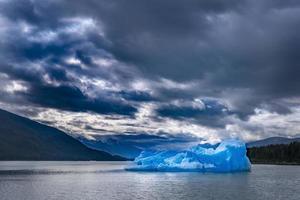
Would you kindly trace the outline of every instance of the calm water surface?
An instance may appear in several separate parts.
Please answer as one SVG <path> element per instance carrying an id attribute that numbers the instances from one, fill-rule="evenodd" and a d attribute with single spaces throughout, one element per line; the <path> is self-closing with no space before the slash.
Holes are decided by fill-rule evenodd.
<path id="1" fill-rule="evenodd" d="M 105 200 L 126 199 L 126 200 L 139 199 L 151 200 L 156 199 L 172 200 L 195 199 L 199 200 L 204 199 L 222 199 L 235 200 L 239 199 L 264 200 L 272 200 L 283 199 L 300 200 L 300 166 L 252 165 L 252 172 L 246 173 L 212 174 L 206 173 L 206 174 L 194 172 L 187 173 L 133 172 L 123 171 L 126 162 L 0 162 L 0 200 L 53 200 L 61 199 L 68 200 L 92 200 L 101 199 Z"/>

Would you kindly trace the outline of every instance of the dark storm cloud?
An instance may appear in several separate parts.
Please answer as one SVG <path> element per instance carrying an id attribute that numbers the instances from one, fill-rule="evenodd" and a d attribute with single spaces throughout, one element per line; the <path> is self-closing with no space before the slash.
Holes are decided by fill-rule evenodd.
<path id="1" fill-rule="evenodd" d="M 244 89 L 249 90 L 249 100 L 240 97 L 236 105 L 243 115 L 253 114 L 253 109 L 276 99 L 299 96 L 300 74 L 299 60 L 300 38 L 299 2 L 295 1 L 187 1 L 161 1 L 156 3 L 144 1 L 140 1 L 133 5 L 121 1 L 114 2 L 97 15 L 106 26 L 107 36 L 111 39 L 112 43 L 110 50 L 116 57 L 124 61 L 136 64 L 141 70 L 150 76 L 159 76 L 169 78 L 177 81 L 196 80 L 203 80 L 203 85 L 194 93 L 218 96 L 219 92 L 229 89 Z M 282 109 L 276 109 L 279 113 Z"/>
<path id="2" fill-rule="evenodd" d="M 121 91 L 117 93 L 119 94 L 117 95 L 119 95 L 123 98 L 127 100 L 135 101 L 140 102 L 146 102 L 155 101 L 158 99 L 156 98 L 150 94 L 146 92 L 142 91 Z"/>
<path id="3" fill-rule="evenodd" d="M 172 104 L 164 105 L 160 107 L 156 110 L 158 116 L 167 117 L 175 119 L 185 119 L 189 120 L 192 119 L 197 121 L 195 122 L 205 126 L 212 127 L 223 127 L 226 125 L 226 121 L 222 119 L 226 118 L 225 117 L 233 114 L 226 106 L 215 100 L 209 100 L 205 99 L 200 101 L 204 104 L 201 107 L 191 106 L 191 102 L 190 105 L 184 104 L 186 105 L 180 105 Z"/>
<path id="4" fill-rule="evenodd" d="M 102 39 L 101 36 L 96 36 L 98 29 L 94 26 L 93 21 L 79 21 L 87 19 L 77 19 L 75 15 L 70 19 L 66 19 L 68 16 L 64 13 L 56 13 L 55 9 L 52 4 L 47 2 L 47 13 L 45 7 L 37 2 L 31 1 L 12 2 L 1 2 L 0 9 L 6 20 L 4 25 L 8 27 L 2 34 L 5 41 L 1 46 L 2 58 L 0 72 L 8 76 L 8 81 L 22 81 L 22 84 L 26 85 L 26 91 L 15 91 L 13 95 L 0 91 L 4 94 L 1 99 L 6 102 L 17 103 L 22 102 L 28 104 L 41 106 L 47 108 L 54 108 L 62 110 L 86 112 L 93 112 L 103 114 L 109 114 L 132 115 L 138 110 L 128 103 L 116 98 L 110 98 L 99 95 L 95 97 L 90 97 L 81 91 L 80 86 L 80 76 L 85 76 L 91 78 L 98 77 L 105 80 L 116 79 L 122 81 L 126 79 L 126 73 L 119 70 L 119 74 L 113 77 L 110 73 L 113 73 L 100 68 L 92 61 L 92 57 L 102 58 L 105 59 L 110 58 L 110 53 L 99 47 L 95 47 L 92 41 L 99 39 L 95 44 L 100 45 Z M 73 57 L 80 62 L 71 64 L 65 62 L 69 57 Z M 90 27 L 95 28 L 89 31 Z"/>
<path id="5" fill-rule="evenodd" d="M 70 85 L 76 80 L 67 76 L 66 69 L 45 65 L 42 70 L 32 69 L 30 65 L 25 63 L 22 67 L 18 66 L 3 66 L 0 71 L 9 75 L 8 80 L 16 80 L 25 82 L 28 87 L 26 91 L 17 91 L 13 94 L 8 94 L 2 91 L 3 94 L 1 99 L 6 102 L 21 104 L 23 103 L 41 106 L 48 108 L 53 108 L 70 111 L 79 112 L 93 112 L 103 114 L 116 114 L 132 116 L 137 110 L 136 108 L 125 102 L 115 98 L 114 99 L 101 96 L 94 98 L 89 97 L 81 91 L 78 87 Z M 59 82 L 59 86 L 52 85 L 45 82 L 44 75 L 48 76 L 49 80 Z"/>
<path id="6" fill-rule="evenodd" d="M 183 1 L 177 0 L 155 1 L 137 0 L 129 2 L 124 0 L 114 1 L 101 0 L 77 1 L 22 1 L 1 1 L 0 6 L 1 29 L 0 56 L 0 72 L 7 75 L 9 81 L 16 80 L 23 82 L 29 90 L 15 93 L 19 100 L 23 98 L 30 103 L 42 106 L 72 111 L 95 112 L 105 114 L 133 115 L 137 111 L 138 103 L 153 102 L 158 106 L 157 114 L 162 117 L 189 120 L 194 120 L 201 124 L 220 127 L 226 125 L 223 119 L 230 114 L 220 111 L 224 108 L 214 107 L 204 110 L 188 106 L 175 106 L 168 102 L 179 99 L 188 101 L 198 97 L 211 97 L 227 100 L 230 104 L 232 111 L 243 120 L 255 113 L 255 108 L 262 108 L 282 114 L 294 112 L 283 100 L 300 96 L 300 3 L 296 0 L 281 1 L 277 0 L 225 0 L 191 0 Z M 135 78 L 152 82 L 154 86 L 150 93 L 132 88 L 131 84 Z M 98 79 L 108 84 L 105 89 L 95 87 L 83 82 L 83 78 L 87 80 Z M 162 78 L 174 81 L 174 88 L 166 87 L 164 82 L 159 82 Z M 180 88 L 177 83 L 195 82 L 193 86 Z M 86 90 L 95 95 L 90 98 Z M 67 61 L 73 57 L 72 63 Z"/>
<path id="7" fill-rule="evenodd" d="M 88 111 L 97 113 L 106 114 L 113 114 L 132 115 L 136 112 L 136 108 L 125 104 L 121 102 L 114 102 L 108 99 L 107 100 L 98 98 L 99 99 L 91 99 L 85 96 L 78 88 L 69 86 L 60 86 L 56 87 L 50 86 L 36 86 L 35 88 L 31 88 L 28 95 L 24 94 L 22 95 L 26 97 L 26 99 L 35 104 L 47 107 L 79 112 L 88 112 Z"/>
<path id="8" fill-rule="evenodd" d="M 100 20 L 104 25 L 107 38 L 111 41 L 111 45 L 103 47 L 122 61 L 135 64 L 145 74 L 151 77 L 155 76 L 164 77 L 179 81 L 201 80 L 202 84 L 193 92 L 200 95 L 214 96 L 218 97 L 221 91 L 228 91 L 228 93 L 238 93 L 236 89 L 250 91 L 247 98 L 242 97 L 233 100 L 239 112 L 243 115 L 253 114 L 253 109 L 269 102 L 273 102 L 278 99 L 299 96 L 300 75 L 299 58 L 300 40 L 299 1 L 234 1 L 225 1 L 214 0 L 210 1 L 136 1 L 130 5 L 125 1 L 103 1 L 99 3 L 92 1 L 80 9 L 76 3 L 71 7 L 79 12 L 91 11 L 90 15 Z M 269 109 L 279 112 L 285 112 L 290 108 L 280 109 L 275 109 L 275 103 L 270 103 Z M 239 96 L 245 96 L 244 92 Z"/>

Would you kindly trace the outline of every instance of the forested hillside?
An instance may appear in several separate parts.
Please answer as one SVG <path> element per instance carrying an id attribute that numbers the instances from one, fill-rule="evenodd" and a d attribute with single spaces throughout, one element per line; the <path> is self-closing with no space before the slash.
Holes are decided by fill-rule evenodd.
<path id="1" fill-rule="evenodd" d="M 289 144 L 284 144 L 272 145 L 261 147 L 256 147 L 248 148 L 247 150 L 247 154 L 250 159 L 252 163 L 256 163 L 275 164 L 300 164 L 300 142 L 293 142 Z"/>

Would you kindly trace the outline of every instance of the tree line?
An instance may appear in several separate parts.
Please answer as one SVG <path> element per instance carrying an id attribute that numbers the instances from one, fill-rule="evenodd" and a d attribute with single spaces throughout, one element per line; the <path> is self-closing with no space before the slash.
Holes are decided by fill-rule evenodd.
<path id="1" fill-rule="evenodd" d="M 300 164 L 300 142 L 293 142 L 289 144 L 284 144 L 272 145 L 261 147 L 257 147 L 247 148 L 247 155 L 252 163 L 273 164 Z"/>

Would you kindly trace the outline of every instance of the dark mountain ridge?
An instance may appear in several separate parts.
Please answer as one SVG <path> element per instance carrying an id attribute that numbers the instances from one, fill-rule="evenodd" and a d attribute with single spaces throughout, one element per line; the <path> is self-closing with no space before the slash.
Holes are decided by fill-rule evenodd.
<path id="1" fill-rule="evenodd" d="M 44 125 L 26 118 L 0 109 L 0 160 L 106 160 L 110 161 L 115 160 L 125 160 L 121 157 L 117 156 L 113 156 L 106 152 L 90 149 L 77 140 L 63 132 L 55 128 Z"/>
<path id="2" fill-rule="evenodd" d="M 300 138 L 293 138 L 277 137 L 270 137 L 268 138 L 267 138 L 260 140 L 249 142 L 248 141 L 247 146 L 248 148 L 255 147 L 261 147 L 270 145 L 283 144 L 289 144 L 293 142 L 300 142 Z"/>

